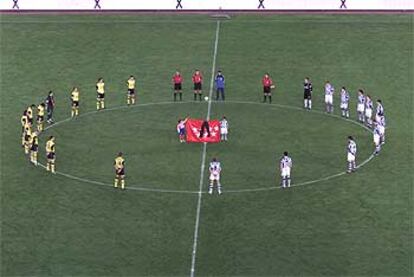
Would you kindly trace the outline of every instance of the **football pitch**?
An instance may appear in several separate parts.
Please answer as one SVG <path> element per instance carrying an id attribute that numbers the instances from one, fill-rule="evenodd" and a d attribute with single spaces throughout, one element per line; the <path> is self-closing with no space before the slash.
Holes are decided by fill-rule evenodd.
<path id="1" fill-rule="evenodd" d="M 341 276 L 413 276 L 413 270 L 413 67 L 413 15 L 237 15 L 228 20 L 211 18 L 207 15 L 163 16 L 149 15 L 0 15 L 1 162 L 1 276 Z M 30 164 L 21 146 L 20 114 L 31 104 L 40 104 L 51 89 L 56 97 L 55 122 L 39 135 L 40 146 L 39 161 L 45 165 L 44 145 L 48 136 L 56 136 L 56 175 Z M 208 115 L 214 120 L 226 115 L 230 126 L 228 142 L 215 144 L 180 144 L 177 137 L 176 126 L 178 118 L 204 118 Z M 356 122 L 356 93 L 359 87 L 383 102 L 387 119 L 386 143 L 378 156 L 372 157 L 374 148 L 371 131 Z M 208 195 L 208 164 L 214 156 L 221 160 L 223 195 Z M 292 188 L 280 190 L 278 162 L 284 150 L 293 158 Z M 126 162 L 126 191 L 113 189 L 113 160 L 119 151 L 123 151 Z M 358 145 L 357 162 L 360 166 L 355 174 L 346 174 L 346 144 L 348 135 L 354 136 Z M 193 101 L 191 77 L 195 69 L 200 69 L 204 77 L 203 92 L 209 101 Z M 210 101 L 216 95 L 211 80 L 220 68 L 226 78 L 226 102 Z M 327 79 L 336 87 L 334 115 L 325 114 L 323 85 Z M 171 77 L 178 68 L 184 76 L 183 101 L 173 102 Z M 262 103 L 262 77 L 268 71 L 276 85 L 271 105 Z M 314 87 L 312 112 L 303 109 L 303 78 L 310 76 Z M 350 91 L 350 120 L 340 118 L 339 91 L 343 85 Z M 106 86 L 106 109 L 96 113 L 96 80 L 103 76 Z M 126 79 L 133 74 L 137 81 L 137 105 L 126 107 Z M 80 117 L 70 120 L 70 92 L 73 86 L 80 87 Z"/>

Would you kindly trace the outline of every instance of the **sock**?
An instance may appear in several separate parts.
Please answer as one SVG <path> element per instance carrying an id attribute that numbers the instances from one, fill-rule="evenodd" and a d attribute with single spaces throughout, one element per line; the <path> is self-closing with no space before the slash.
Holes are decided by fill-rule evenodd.
<path id="1" fill-rule="evenodd" d="M 132 97 L 131 99 L 131 103 L 134 105 L 136 101 L 135 97 Z"/>
<path id="2" fill-rule="evenodd" d="M 101 109 L 100 108 L 100 102 L 98 101 L 96 105 L 97 106 L 97 110 Z"/>
<path id="3" fill-rule="evenodd" d="M 53 163 L 51 163 L 50 168 L 52 173 L 55 173 L 55 164 Z"/>
<path id="4" fill-rule="evenodd" d="M 347 109 L 346 113 L 346 117 L 349 118 L 349 111 Z"/>
<path id="5" fill-rule="evenodd" d="M 221 187 L 221 185 L 219 181 L 217 184 L 218 193 L 221 194 L 222 194 Z"/>
<path id="6" fill-rule="evenodd" d="M 47 162 L 46 169 L 48 171 L 50 171 L 50 162 Z"/>
<path id="7" fill-rule="evenodd" d="M 115 178 L 114 183 L 114 187 L 117 188 L 118 186 L 118 180 L 119 179 Z"/>
<path id="8" fill-rule="evenodd" d="M 105 104 L 103 100 L 102 100 L 101 104 L 101 108 L 104 109 L 105 108 Z"/>
<path id="9" fill-rule="evenodd" d="M 31 162 L 35 164 L 36 166 L 37 164 L 37 153 L 35 152 L 31 152 Z"/>
<path id="10" fill-rule="evenodd" d="M 80 115 L 79 114 L 79 110 L 80 109 L 76 108 L 75 113 L 76 116 Z"/>
<path id="11" fill-rule="evenodd" d="M 269 103 L 272 103 L 272 96 L 269 96 Z"/>
<path id="12" fill-rule="evenodd" d="M 307 108 L 307 99 L 305 99 L 304 102 L 304 108 Z"/>
<path id="13" fill-rule="evenodd" d="M 199 101 L 203 100 L 202 99 L 202 94 L 200 92 L 199 97 Z"/>
<path id="14" fill-rule="evenodd" d="M 348 172 L 351 172 L 352 168 L 352 162 L 348 162 Z"/>
<path id="15" fill-rule="evenodd" d="M 75 116 L 75 112 L 73 108 L 72 107 L 71 113 L 71 117 L 74 117 Z"/>
<path id="16" fill-rule="evenodd" d="M 213 192 L 213 182 L 210 182 L 209 188 L 209 192 L 207 193 L 212 194 Z"/>
<path id="17" fill-rule="evenodd" d="M 174 93 L 173 97 L 174 95 L 174 101 L 176 101 L 176 93 Z"/>
<path id="18" fill-rule="evenodd" d="M 287 186 L 290 187 L 291 185 L 291 180 L 289 175 L 287 178 Z"/>
<path id="19" fill-rule="evenodd" d="M 198 100 L 195 98 L 197 98 L 197 94 L 195 92 L 194 95 L 194 101 Z"/>
<path id="20" fill-rule="evenodd" d="M 308 102 L 308 108 L 311 109 L 312 107 L 312 100 L 309 99 Z"/>
<path id="21" fill-rule="evenodd" d="M 263 102 L 267 102 L 266 101 L 267 96 L 264 96 Z"/>
<path id="22" fill-rule="evenodd" d="M 121 181 L 121 188 L 124 189 L 125 189 L 125 181 L 123 178 Z"/>
<path id="23" fill-rule="evenodd" d="M 127 98 L 127 105 L 130 105 L 131 103 L 131 99 L 129 95 Z"/>
<path id="24" fill-rule="evenodd" d="M 181 102 L 182 100 L 182 92 L 179 93 L 180 99 Z"/>

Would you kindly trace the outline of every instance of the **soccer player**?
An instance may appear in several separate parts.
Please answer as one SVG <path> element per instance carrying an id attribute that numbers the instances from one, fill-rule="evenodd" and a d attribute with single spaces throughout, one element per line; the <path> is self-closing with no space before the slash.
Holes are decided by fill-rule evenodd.
<path id="1" fill-rule="evenodd" d="M 105 95 L 105 84 L 103 78 L 99 78 L 96 85 L 97 95 L 97 110 L 105 109 L 105 105 L 104 101 Z"/>
<path id="2" fill-rule="evenodd" d="M 222 194 L 221 186 L 220 182 L 221 166 L 220 162 L 215 158 L 214 157 L 210 163 L 209 169 L 210 175 L 210 182 L 209 189 L 208 193 L 211 194 L 213 193 L 214 184 L 216 184 L 218 193 L 219 195 Z"/>
<path id="3" fill-rule="evenodd" d="M 344 117 L 349 118 L 349 99 L 350 97 L 348 92 L 344 86 L 343 88 L 342 86 L 340 95 L 341 99 L 340 107 L 341 111 L 341 116 Z"/>
<path id="4" fill-rule="evenodd" d="M 44 127 L 44 120 L 45 110 L 46 108 L 44 103 L 42 103 L 37 106 L 37 129 L 39 133 L 43 131 Z"/>
<path id="5" fill-rule="evenodd" d="M 71 93 L 71 100 L 72 104 L 71 111 L 71 117 L 73 118 L 79 115 L 79 108 L 80 92 L 77 87 L 74 87 Z"/>
<path id="6" fill-rule="evenodd" d="M 47 159 L 46 170 L 51 172 L 54 173 L 55 173 L 55 162 L 56 156 L 55 141 L 55 137 L 51 135 L 46 143 L 46 157 Z"/>
<path id="7" fill-rule="evenodd" d="M 308 110 L 311 110 L 312 106 L 312 93 L 313 87 L 312 89 L 312 84 L 309 77 L 306 77 L 304 80 L 304 108 Z"/>
<path id="8" fill-rule="evenodd" d="M 53 119 L 53 113 L 55 105 L 55 101 L 54 96 L 52 91 L 49 91 L 47 98 L 45 100 L 46 107 L 47 113 L 47 123 L 51 124 L 54 122 Z"/>
<path id="9" fill-rule="evenodd" d="M 199 97 L 199 101 L 203 100 L 202 99 L 202 86 L 203 78 L 201 72 L 197 69 L 194 74 L 193 73 L 192 79 L 194 86 L 194 101 L 198 100 L 197 99 L 197 94 Z"/>
<path id="10" fill-rule="evenodd" d="M 179 98 L 181 102 L 182 100 L 182 89 L 183 77 L 182 77 L 180 72 L 178 71 L 176 71 L 172 78 L 174 94 L 174 101 L 176 101 L 177 95 L 178 94 L 179 94 Z"/>
<path id="11" fill-rule="evenodd" d="M 121 189 L 125 189 L 125 161 L 123 157 L 123 153 L 121 152 L 119 152 L 117 157 L 115 158 L 114 165 L 115 173 L 114 188 L 117 188 L 120 182 L 121 188 Z"/>
<path id="12" fill-rule="evenodd" d="M 334 90 L 335 90 L 333 85 L 328 81 L 326 81 L 325 86 L 325 100 L 326 112 L 329 113 L 333 113 L 334 108 L 333 105 L 333 100 Z"/>
<path id="13" fill-rule="evenodd" d="M 34 133 L 33 131 L 29 139 L 30 149 L 30 162 L 37 166 L 38 164 L 37 158 L 38 156 L 38 148 L 39 144 L 38 139 L 38 133 L 35 131 Z"/>
<path id="14" fill-rule="evenodd" d="M 378 127 L 380 135 L 380 140 L 381 144 L 385 144 L 385 131 L 386 123 L 385 116 L 383 115 L 381 116 L 379 116 L 378 121 L 375 122 L 378 124 Z"/>
<path id="15" fill-rule="evenodd" d="M 364 113 L 365 107 L 365 98 L 364 91 L 361 89 L 359 89 L 358 92 L 358 98 L 357 109 L 358 121 L 362 123 L 366 122 L 365 121 Z"/>
<path id="16" fill-rule="evenodd" d="M 282 188 L 290 187 L 291 183 L 291 179 L 290 175 L 292 166 L 292 159 L 288 156 L 288 152 L 286 150 L 283 154 L 283 157 L 281 158 L 279 163 L 280 167 L 281 179 L 281 184 Z"/>
<path id="17" fill-rule="evenodd" d="M 30 123 L 29 123 L 25 125 L 24 130 L 24 136 L 23 143 L 25 154 L 29 154 L 30 152 L 30 145 L 31 147 L 30 140 L 32 135 L 32 131 Z"/>
<path id="18" fill-rule="evenodd" d="M 267 98 L 269 98 L 269 103 L 273 102 L 272 101 L 271 89 L 274 88 L 272 79 L 271 79 L 269 74 L 267 72 L 262 79 L 263 91 L 264 97 L 263 99 L 263 103 L 265 103 Z"/>
<path id="19" fill-rule="evenodd" d="M 229 140 L 227 138 L 229 125 L 227 120 L 225 116 L 223 116 L 222 120 L 220 122 L 220 129 L 221 141 L 225 141 Z"/>
<path id="20" fill-rule="evenodd" d="M 26 114 L 28 121 L 28 122 L 32 127 L 33 125 L 33 117 L 34 119 L 33 109 L 37 107 L 33 104 L 29 106 L 26 110 Z"/>
<path id="21" fill-rule="evenodd" d="M 221 71 L 222 70 L 219 70 L 215 78 L 216 94 L 216 101 L 218 101 L 221 94 L 221 98 L 224 102 L 225 98 L 225 91 L 224 93 L 225 85 L 225 80 L 224 76 Z"/>
<path id="22" fill-rule="evenodd" d="M 186 135 L 185 128 L 185 123 L 186 123 L 188 118 L 187 118 L 183 120 L 179 119 L 178 121 L 177 128 L 177 132 L 179 136 L 179 140 L 181 144 L 182 143 L 186 141 L 185 136 Z"/>
<path id="23" fill-rule="evenodd" d="M 356 161 L 357 147 L 356 142 L 355 142 L 353 137 L 349 135 L 348 139 L 347 152 L 347 156 L 348 166 L 347 173 L 351 173 L 356 171 Z"/>
<path id="24" fill-rule="evenodd" d="M 371 128 L 372 126 L 372 116 L 373 106 L 373 102 L 370 96 L 371 95 L 367 95 L 365 99 L 365 117 L 366 125 Z"/>
<path id="25" fill-rule="evenodd" d="M 132 75 L 130 75 L 128 80 L 127 81 L 128 90 L 127 95 L 127 104 L 128 106 L 132 104 L 133 105 L 135 104 L 136 100 L 135 89 L 135 85 L 136 81 L 134 76 Z"/>
<path id="26" fill-rule="evenodd" d="M 24 147 L 25 137 L 25 127 L 29 125 L 27 115 L 27 111 L 26 109 L 23 113 L 22 117 L 21 118 L 22 134 L 22 139 L 21 143 L 22 147 Z"/>
<path id="27" fill-rule="evenodd" d="M 380 119 L 383 115 L 384 117 L 384 109 L 382 103 L 383 102 L 379 99 L 378 98 L 377 102 L 375 118 L 376 121 L 380 121 Z"/>
<path id="28" fill-rule="evenodd" d="M 374 127 L 375 125 L 373 132 L 373 140 L 375 147 L 374 155 L 378 155 L 381 149 L 381 131 L 380 127 L 378 123 L 374 122 Z"/>

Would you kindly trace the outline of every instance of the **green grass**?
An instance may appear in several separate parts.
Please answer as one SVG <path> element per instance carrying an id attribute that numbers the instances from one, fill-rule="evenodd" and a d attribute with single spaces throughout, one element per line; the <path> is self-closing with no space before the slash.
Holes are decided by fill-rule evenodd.
<path id="1" fill-rule="evenodd" d="M 221 197 L 202 195 L 196 270 L 196 276 L 346 275 L 351 276 L 411 276 L 413 272 L 412 186 L 413 144 L 413 16 L 342 16 L 237 16 L 221 24 L 216 66 L 226 75 L 228 103 L 212 103 L 212 118 L 227 116 L 231 126 L 229 143 L 207 145 L 207 161 L 216 155 L 222 160 L 224 193 Z M 96 276 L 189 275 L 198 194 L 145 192 L 134 190 L 120 191 L 55 175 L 29 165 L 20 146 L 20 115 L 27 105 L 41 102 L 50 88 L 57 98 L 56 121 L 65 120 L 70 114 L 69 90 L 75 85 L 81 88 L 81 114 L 91 113 L 55 126 L 41 135 L 40 142 L 43 148 L 46 136 L 53 134 L 57 139 L 57 169 L 61 172 L 111 185 L 113 176 L 112 163 L 117 151 L 124 151 L 127 164 L 127 187 L 132 188 L 151 188 L 197 192 L 199 187 L 202 144 L 178 144 L 175 131 L 176 119 L 186 116 L 205 117 L 208 103 L 192 103 L 190 79 L 194 68 L 202 69 L 205 78 L 204 93 L 209 92 L 216 23 L 205 16 L 24 16 L 2 15 L 0 21 L 1 50 L 0 63 L 1 117 L 1 276 Z M 360 163 L 372 153 L 371 134 L 354 123 L 323 115 L 323 82 L 328 79 L 338 88 L 345 84 L 351 91 L 351 115 L 355 116 L 356 89 L 362 87 L 374 97 L 383 99 L 387 117 L 387 142 L 381 154 L 352 175 L 347 175 L 283 191 L 278 189 L 246 193 L 225 193 L 231 191 L 278 186 L 277 160 L 286 148 L 294 160 L 293 180 L 296 184 L 329 176 L 344 171 L 346 135 L 357 136 Z M 179 68 L 185 77 L 184 98 L 190 103 L 147 105 L 117 109 L 125 104 L 125 80 L 131 73 L 137 77 L 138 104 L 172 101 L 170 77 Z M 260 79 L 265 71 L 270 72 L 277 86 L 273 105 L 260 105 Z M 302 79 L 310 75 L 314 85 L 314 112 L 302 111 Z M 108 111 L 95 113 L 95 80 L 102 76 L 106 82 Z M 335 95 L 336 115 L 339 97 Z"/>

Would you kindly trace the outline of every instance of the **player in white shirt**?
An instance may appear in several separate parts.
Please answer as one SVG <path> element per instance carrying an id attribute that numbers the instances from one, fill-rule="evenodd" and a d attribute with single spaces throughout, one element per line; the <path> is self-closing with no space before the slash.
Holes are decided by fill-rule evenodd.
<path id="1" fill-rule="evenodd" d="M 383 102 L 379 99 L 378 98 L 377 102 L 375 118 L 376 121 L 379 121 L 381 116 L 384 116 L 384 109 L 382 103 Z"/>
<path id="2" fill-rule="evenodd" d="M 365 105 L 365 100 L 364 91 L 361 89 L 359 89 L 358 92 L 358 100 L 357 109 L 358 121 L 363 123 L 365 121 L 364 117 Z"/>
<path id="3" fill-rule="evenodd" d="M 214 184 L 216 184 L 218 193 L 219 195 L 222 194 L 221 186 L 220 182 L 221 166 L 220 162 L 215 158 L 213 158 L 211 162 L 209 167 L 210 177 L 209 176 L 210 182 L 209 189 L 208 193 L 211 194 L 213 193 Z"/>
<path id="4" fill-rule="evenodd" d="M 342 118 L 343 117 L 349 118 L 349 99 L 350 97 L 348 92 L 345 87 L 342 87 L 340 95 L 341 99 L 340 107 L 341 111 Z"/>
<path id="5" fill-rule="evenodd" d="M 385 144 L 385 131 L 386 123 L 385 116 L 383 115 L 378 117 L 378 121 L 376 121 L 376 122 L 380 136 L 380 142 L 381 144 Z"/>
<path id="6" fill-rule="evenodd" d="M 375 150 L 374 155 L 378 155 L 381 149 L 381 131 L 378 123 L 375 122 L 374 124 L 375 126 L 373 132 L 373 141 L 375 146 Z"/>
<path id="7" fill-rule="evenodd" d="M 347 152 L 347 156 L 348 168 L 347 173 L 355 172 L 356 170 L 356 162 L 357 146 L 352 136 L 349 136 L 348 139 Z"/>
<path id="8" fill-rule="evenodd" d="M 373 106 L 373 102 L 370 96 L 368 94 L 365 99 L 365 120 L 368 127 L 372 127 L 372 118 Z"/>
<path id="9" fill-rule="evenodd" d="M 220 122 L 220 129 L 221 141 L 227 141 L 227 138 L 229 126 L 228 122 L 225 116 L 223 116 L 222 120 Z"/>
<path id="10" fill-rule="evenodd" d="M 178 135 L 179 135 L 179 139 L 180 143 L 182 143 L 186 141 L 185 138 L 186 133 L 185 132 L 185 125 L 187 121 L 187 118 L 183 120 L 179 119 L 178 122 L 177 127 L 176 127 Z"/>
<path id="11" fill-rule="evenodd" d="M 291 183 L 291 176 L 290 178 L 291 173 L 292 163 L 292 159 L 288 156 L 288 152 L 286 150 L 283 154 L 283 156 L 280 160 L 279 163 L 281 178 L 281 184 L 282 188 L 290 187 Z"/>
<path id="12" fill-rule="evenodd" d="M 334 87 L 329 81 L 326 81 L 324 89 L 325 89 L 325 100 L 326 112 L 329 113 L 333 113 L 334 107 L 333 108 L 333 103 Z"/>

